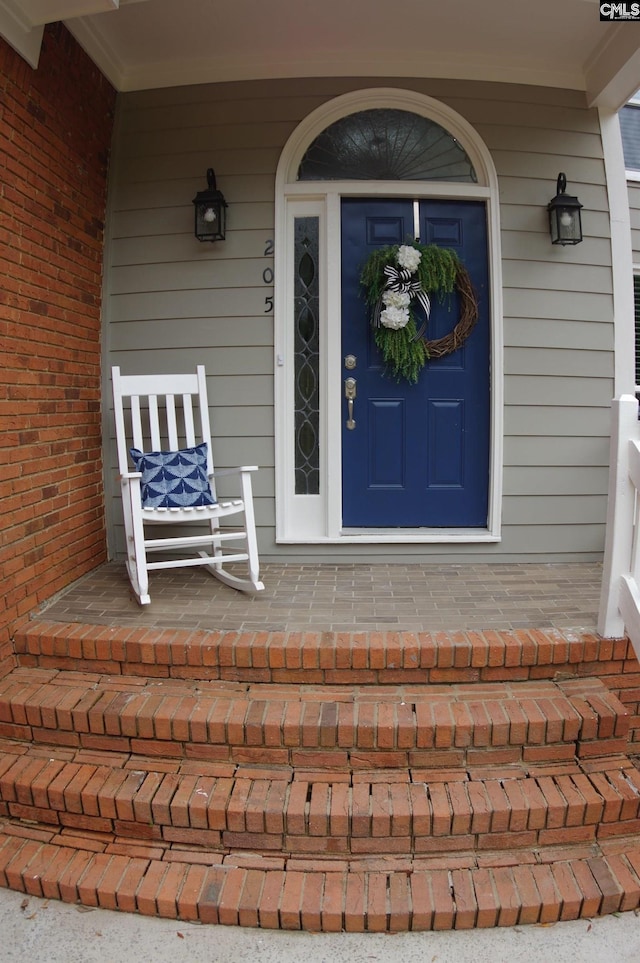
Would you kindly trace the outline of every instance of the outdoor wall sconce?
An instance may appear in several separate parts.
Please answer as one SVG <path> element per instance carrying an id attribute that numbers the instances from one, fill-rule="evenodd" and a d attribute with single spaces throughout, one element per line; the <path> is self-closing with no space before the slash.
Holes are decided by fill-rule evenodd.
<path id="1" fill-rule="evenodd" d="M 200 241 L 213 241 L 225 239 L 226 221 L 226 212 L 227 204 L 223 195 L 216 187 L 216 180 L 213 168 L 208 168 L 207 174 L 208 189 L 197 193 L 193 201 L 195 209 L 195 236 Z"/>
<path id="2" fill-rule="evenodd" d="M 579 243 L 583 240 L 580 209 L 584 206 L 580 204 L 577 197 L 566 194 L 566 177 L 565 173 L 559 173 L 557 181 L 557 195 L 548 203 L 549 221 L 552 244 L 569 245 L 574 245 Z"/>

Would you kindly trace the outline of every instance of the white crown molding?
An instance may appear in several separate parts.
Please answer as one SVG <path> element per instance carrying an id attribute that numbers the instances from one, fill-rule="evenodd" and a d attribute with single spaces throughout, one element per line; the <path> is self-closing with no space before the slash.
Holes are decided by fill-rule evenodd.
<path id="1" fill-rule="evenodd" d="M 124 63 L 113 48 L 105 42 L 103 36 L 95 27 L 94 23 L 90 19 L 80 18 L 67 23 L 66 26 L 81 46 L 107 79 L 117 91 L 124 91 L 132 88 L 127 87 L 125 82 L 126 72 Z"/>
<path id="2" fill-rule="evenodd" d="M 89 15 L 117 10 L 120 5 L 120 0 L 20 0 L 19 5 L 27 21 L 33 26 Z M 3 0 L 3 4 L 9 3 L 15 5 L 17 0 Z"/>
<path id="3" fill-rule="evenodd" d="M 0 0 L 0 35 L 35 69 L 38 65 L 45 24 L 72 18 L 119 9 L 120 0 Z"/>
<path id="4" fill-rule="evenodd" d="M 589 106 L 617 111 L 629 101 L 637 91 L 640 78 L 640 37 L 637 29 L 629 30 L 630 23 L 620 23 L 610 30 L 605 41 L 600 45 L 585 64 L 585 77 L 587 96 Z"/>
<path id="5" fill-rule="evenodd" d="M 21 6 L 13 0 L 1 0 L 0 5 L 0 34 L 21 57 L 35 69 L 38 65 L 44 26 L 35 26 L 29 22 Z"/>
<path id="6" fill-rule="evenodd" d="M 300 60 L 293 51 L 290 59 L 271 58 L 267 49 L 262 56 L 204 58 L 199 60 L 193 58 L 153 63 L 125 64 L 94 28 L 90 20 L 82 19 L 68 23 L 70 31 L 113 85 L 121 92 L 211 83 L 307 77 L 419 77 L 425 75 L 424 59 L 407 57 L 402 51 L 387 51 L 384 55 L 371 52 L 365 55 L 332 55 L 330 51 L 322 58 Z M 429 60 L 428 76 L 434 78 L 498 82 L 571 89 L 583 89 L 584 79 L 580 72 L 546 68 L 541 69 L 514 63 L 500 63 L 452 55 Z"/>

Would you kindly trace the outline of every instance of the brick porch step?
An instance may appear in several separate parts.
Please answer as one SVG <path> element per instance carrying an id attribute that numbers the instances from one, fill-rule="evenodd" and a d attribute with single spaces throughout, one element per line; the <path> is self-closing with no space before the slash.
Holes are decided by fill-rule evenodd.
<path id="1" fill-rule="evenodd" d="M 3 825 L 0 819 L 0 884 L 32 895 L 105 908 L 204 923 L 316 931 L 386 932 L 461 929 L 571 920 L 635 909 L 640 902 L 640 842 L 636 836 L 619 838 L 597 848 L 550 851 L 542 854 L 500 852 L 435 859 L 334 861 L 323 863 L 302 859 L 285 861 L 231 856 L 217 863 L 202 863 L 193 852 L 129 846 L 127 851 L 106 835 L 81 838 L 37 825 Z"/>
<path id="2" fill-rule="evenodd" d="M 0 736 L 39 743 L 167 757 L 313 769 L 430 768 L 564 761 L 626 752 L 630 718 L 620 700 L 598 679 L 572 679 L 565 682 L 477 683 L 447 685 L 359 686 L 274 685 L 100 676 L 45 669 L 18 668 L 0 680 Z"/>
<path id="3" fill-rule="evenodd" d="M 39 620 L 27 624 L 15 634 L 15 651 L 20 665 L 59 669 L 164 678 L 186 678 L 255 683 L 344 685 L 435 684 L 532 680 L 623 673 L 626 660 L 636 660 L 628 639 L 602 639 L 591 633 L 565 633 L 555 630 L 428 632 L 249 632 L 130 628 Z"/>
<path id="4" fill-rule="evenodd" d="M 153 759 L 31 745 L 0 740 L 0 816 L 44 823 L 47 827 L 146 840 L 159 845 L 182 844 L 224 854 L 239 850 L 287 856 L 348 856 L 379 854 L 427 854 L 542 847 L 594 842 L 640 831 L 640 773 L 625 756 L 547 766 L 488 768 L 473 770 L 377 770 L 373 772 L 306 772 L 193 762 L 158 763 Z"/>
<path id="5" fill-rule="evenodd" d="M 0 884 L 38 895 L 185 920 L 312 930 L 417 930 L 555 921 L 631 909 L 640 905 L 640 774 L 627 755 L 637 740 L 638 667 L 627 641 L 551 632 L 369 633 L 222 633 L 68 625 L 32 621 L 15 639 L 18 666 L 0 680 Z"/>

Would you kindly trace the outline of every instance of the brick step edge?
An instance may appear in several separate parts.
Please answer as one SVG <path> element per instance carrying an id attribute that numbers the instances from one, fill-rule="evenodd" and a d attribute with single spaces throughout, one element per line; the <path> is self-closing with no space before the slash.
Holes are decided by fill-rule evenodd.
<path id="1" fill-rule="evenodd" d="M 331 684 L 421 682 L 458 682 L 516 680 L 619 673 L 638 669 L 638 662 L 629 639 L 603 639 L 595 634 L 536 629 L 508 631 L 410 632 L 324 632 L 214 631 L 123 627 L 36 620 L 19 629 L 13 642 L 20 665 L 165 677 L 218 679 L 255 682 L 301 682 Z"/>
<path id="2" fill-rule="evenodd" d="M 168 757 L 187 757 L 258 764 L 332 768 L 403 768 L 420 765 L 465 766 L 547 761 L 625 753 L 630 720 L 623 703 L 598 679 L 449 686 L 357 688 L 306 686 L 279 686 L 169 681 L 112 679 L 51 670 L 19 668 L 0 681 L 0 735 L 5 738 Z"/>
<path id="3" fill-rule="evenodd" d="M 208 865 L 83 850 L 73 846 L 55 845 L 32 836 L 15 835 L 0 828 L 0 885 L 35 896 L 88 906 L 201 923 L 322 932 L 395 932 L 484 928 L 574 920 L 636 909 L 640 903 L 640 844 L 636 838 L 625 840 L 612 852 L 542 862 L 521 860 L 518 864 L 405 870 L 375 869 L 363 872 L 340 866 L 333 868 L 265 869 L 228 865 Z"/>
<path id="4" fill-rule="evenodd" d="M 204 774 L 188 763 L 172 772 L 154 770 L 152 760 L 116 759 L 110 765 L 80 751 L 72 762 L 55 756 L 56 752 L 10 744 L 0 748 L 0 817 L 43 823 L 52 833 L 72 830 L 145 840 L 153 845 L 190 844 L 216 853 L 239 848 L 267 853 L 322 855 L 411 854 L 549 846 L 593 842 L 640 831 L 640 771 L 625 757 L 611 758 L 581 767 L 577 763 L 527 769 L 482 770 L 477 773 L 413 771 L 409 773 L 383 771 L 357 774 L 255 770 L 204 764 Z"/>

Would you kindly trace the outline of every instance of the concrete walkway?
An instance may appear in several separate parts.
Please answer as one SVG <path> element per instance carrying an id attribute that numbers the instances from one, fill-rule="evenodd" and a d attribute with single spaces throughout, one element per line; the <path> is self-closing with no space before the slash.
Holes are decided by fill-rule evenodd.
<path id="1" fill-rule="evenodd" d="M 640 911 L 590 920 L 500 929 L 389 935 L 369 934 L 316 934 L 198 925 L 78 907 L 0 889 L 0 960 L 4 963 L 207 963 L 361 963 L 533 963 L 636 963 L 640 958 Z"/>

